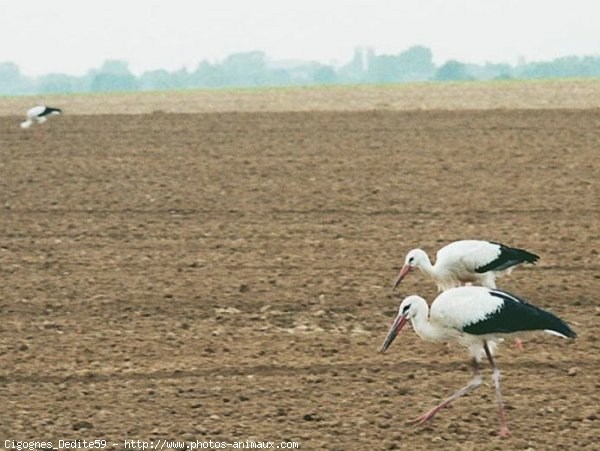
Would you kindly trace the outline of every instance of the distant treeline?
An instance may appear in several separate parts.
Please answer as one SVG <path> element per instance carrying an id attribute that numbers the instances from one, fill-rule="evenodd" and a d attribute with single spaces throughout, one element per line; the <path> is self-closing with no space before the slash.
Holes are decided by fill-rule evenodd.
<path id="1" fill-rule="evenodd" d="M 339 67 L 313 62 L 271 62 L 263 52 L 259 51 L 232 54 L 220 62 L 212 63 L 203 60 L 194 71 L 183 69 L 171 72 L 160 69 L 145 72 L 138 76 L 131 73 L 127 62 L 118 60 L 107 61 L 98 69 L 93 69 L 81 77 L 56 73 L 33 78 L 23 75 L 16 64 L 10 62 L 0 63 L 0 95 L 54 94 L 94 92 L 139 91 L 199 88 L 263 87 L 341 84 L 371 84 L 425 81 L 452 81 L 587 77 L 600 77 L 600 56 L 568 56 L 545 62 L 520 62 L 516 65 L 489 63 L 482 65 L 468 64 L 453 60 L 438 66 L 434 64 L 431 49 L 421 46 L 415 46 L 395 55 L 378 54 L 372 49 L 357 48 L 351 61 Z"/>

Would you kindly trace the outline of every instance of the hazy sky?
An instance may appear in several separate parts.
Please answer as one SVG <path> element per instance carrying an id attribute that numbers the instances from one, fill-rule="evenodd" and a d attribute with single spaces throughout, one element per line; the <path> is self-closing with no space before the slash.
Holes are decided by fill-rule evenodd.
<path id="1" fill-rule="evenodd" d="M 600 0 L 330 0 L 83 0 L 0 0 L 0 61 L 15 61 L 27 75 L 61 72 L 78 75 L 98 66 L 106 59 L 126 59 L 135 73 L 157 68 L 176 69 L 183 67 L 194 68 L 202 59 L 219 60 L 231 53 L 259 49 L 274 59 L 296 59 L 315 60 L 327 63 L 344 63 L 350 59 L 355 46 L 373 46 L 378 53 L 397 53 L 415 44 L 431 47 L 437 64 L 450 59 L 479 63 L 487 61 L 515 63 L 520 56 L 528 60 L 541 60 L 569 54 L 600 55 Z"/>

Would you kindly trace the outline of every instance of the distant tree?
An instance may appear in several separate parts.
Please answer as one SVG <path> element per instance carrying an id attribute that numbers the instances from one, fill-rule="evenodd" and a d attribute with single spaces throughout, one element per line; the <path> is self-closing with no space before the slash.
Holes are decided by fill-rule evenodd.
<path id="1" fill-rule="evenodd" d="M 0 94 L 11 95 L 29 94 L 32 90 L 29 80 L 21 74 L 19 67 L 15 63 L 9 62 L 0 63 Z"/>
<path id="2" fill-rule="evenodd" d="M 519 76 L 523 78 L 555 78 L 578 77 L 596 77 L 600 76 L 600 57 L 585 57 L 569 56 L 554 59 L 548 62 L 535 62 L 518 65 L 516 69 Z"/>
<path id="3" fill-rule="evenodd" d="M 178 70 L 171 73 L 171 75 L 173 82 L 173 87 L 179 89 L 183 89 L 193 87 L 192 78 L 191 74 L 186 68 L 182 68 Z"/>
<path id="4" fill-rule="evenodd" d="M 9 62 L 0 63 L 0 82 L 4 85 L 12 85 L 17 83 L 21 81 L 22 76 L 19 67 L 15 63 Z"/>
<path id="5" fill-rule="evenodd" d="M 135 77 L 131 76 L 122 76 L 109 74 L 99 73 L 92 78 L 90 89 L 93 92 L 106 92 L 133 91 L 137 89 L 138 87 Z"/>
<path id="6" fill-rule="evenodd" d="M 91 79 L 90 90 L 94 92 L 132 91 L 138 89 L 138 82 L 135 76 L 130 73 L 128 67 L 128 63 L 123 61 L 113 60 L 109 60 L 104 63 L 100 69 L 91 72 Z"/>
<path id="7" fill-rule="evenodd" d="M 218 65 L 214 65 L 207 61 L 202 61 L 197 68 L 191 75 L 192 85 L 195 87 L 215 87 L 222 86 L 222 73 L 220 68 Z"/>
<path id="8" fill-rule="evenodd" d="M 379 83 L 392 83 L 401 81 L 401 64 L 398 57 L 393 55 L 378 55 L 369 59 L 367 78 L 370 82 Z"/>
<path id="9" fill-rule="evenodd" d="M 169 72 L 163 69 L 144 72 L 138 79 L 138 84 L 141 90 L 153 90 L 184 89 L 190 87 L 195 87 L 192 81 L 192 75 L 184 68 L 174 72 Z"/>
<path id="10" fill-rule="evenodd" d="M 161 69 L 144 72 L 138 79 L 139 85 L 142 90 L 164 90 L 169 89 L 174 87 L 173 78 L 171 74 L 167 70 Z"/>
<path id="11" fill-rule="evenodd" d="M 480 76 L 476 76 L 476 78 L 481 79 L 488 79 L 505 80 L 513 78 L 513 68 L 508 64 L 486 63 L 483 67 L 483 72 Z"/>
<path id="12" fill-rule="evenodd" d="M 414 46 L 398 55 L 398 62 L 400 66 L 401 76 L 402 81 L 419 81 L 428 80 L 434 74 L 435 68 L 432 51 L 428 48 L 423 46 Z"/>
<path id="13" fill-rule="evenodd" d="M 367 59 L 368 63 L 367 78 L 370 82 L 381 83 L 387 83 L 413 81 L 421 81 L 430 79 L 435 70 L 435 67 L 431 50 L 422 46 L 415 46 L 397 55 L 377 55 L 373 52 L 369 53 Z"/>
<path id="14" fill-rule="evenodd" d="M 316 64 L 312 71 L 312 81 L 317 84 L 333 84 L 337 82 L 337 76 L 335 70 L 331 66 L 319 64 Z"/>
<path id="15" fill-rule="evenodd" d="M 229 56 L 222 62 L 219 68 L 222 82 L 226 86 L 263 86 L 267 85 L 268 76 L 267 71 L 266 58 L 264 52 L 258 51 L 251 51 L 253 52 L 236 53 Z"/>
<path id="16" fill-rule="evenodd" d="M 465 81 L 474 79 L 467 69 L 466 65 L 455 60 L 450 60 L 437 69 L 434 76 L 434 80 L 441 81 Z"/>
<path id="17" fill-rule="evenodd" d="M 73 92 L 74 82 L 74 78 L 64 74 L 48 74 L 37 79 L 37 92 L 47 94 L 53 93 L 60 94 L 70 93 Z"/>
<path id="18" fill-rule="evenodd" d="M 202 61 L 193 73 L 190 74 L 190 85 L 194 87 L 244 87 L 267 86 L 278 86 L 289 85 L 293 83 L 290 71 L 279 68 L 272 68 L 267 64 L 266 55 L 260 51 L 253 51 L 233 54 L 229 56 L 222 62 L 212 64 L 207 61 Z"/>

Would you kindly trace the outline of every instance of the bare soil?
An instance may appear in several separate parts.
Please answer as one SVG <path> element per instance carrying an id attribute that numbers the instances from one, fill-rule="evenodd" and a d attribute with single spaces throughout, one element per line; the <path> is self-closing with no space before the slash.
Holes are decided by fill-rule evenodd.
<path id="1" fill-rule="evenodd" d="M 66 116 L 52 118 L 41 129 L 20 130 L 17 115 L 0 118 L 0 439 L 25 440 L 103 438 L 110 440 L 166 438 L 185 440 L 296 440 L 303 449 L 598 449 L 600 418 L 599 184 L 600 110 L 564 110 L 299 112 Z M 546 335 L 525 340 L 523 353 L 506 342 L 497 356 L 512 436 L 497 437 L 497 415 L 489 369 L 484 387 L 445 410 L 425 427 L 405 425 L 470 379 L 467 353 L 458 347 L 424 343 L 408 327 L 384 356 L 377 352 L 402 297 L 416 292 L 430 300 L 436 296 L 433 282 L 412 274 L 395 294 L 390 287 L 408 249 L 419 246 L 432 253 L 448 241 L 465 238 L 491 239 L 527 249 L 542 256 L 538 265 L 518 269 L 499 285 L 564 318 L 580 335 L 573 341 Z"/>

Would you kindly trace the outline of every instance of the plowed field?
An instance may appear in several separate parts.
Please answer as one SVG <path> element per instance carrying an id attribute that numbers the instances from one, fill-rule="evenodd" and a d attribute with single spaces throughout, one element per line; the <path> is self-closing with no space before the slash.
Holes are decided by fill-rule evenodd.
<path id="1" fill-rule="evenodd" d="M 0 440 L 29 440 L 106 439 L 113 444 L 133 439 L 298 441 L 302 449 L 597 449 L 600 426 L 600 256 L 600 110 L 551 110 L 299 112 L 62 116 L 52 119 L 38 130 L 20 130 L 17 116 L 0 116 Z M 485 371 L 486 384 L 445 410 L 424 427 L 405 425 L 470 379 L 467 353 L 458 347 L 424 343 L 407 327 L 385 355 L 377 353 L 402 297 L 415 292 L 432 301 L 436 286 L 422 275 L 412 274 L 394 294 L 390 288 L 408 250 L 420 246 L 431 254 L 448 241 L 465 238 L 491 239 L 530 250 L 542 256 L 537 266 L 520 267 L 498 285 L 562 316 L 580 335 L 573 341 L 546 335 L 524 340 L 524 352 L 505 342 L 497 356 L 512 436 L 500 439 L 490 370 Z"/>

